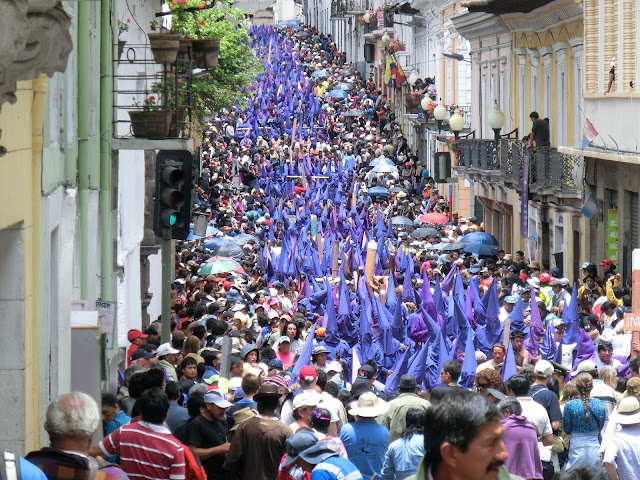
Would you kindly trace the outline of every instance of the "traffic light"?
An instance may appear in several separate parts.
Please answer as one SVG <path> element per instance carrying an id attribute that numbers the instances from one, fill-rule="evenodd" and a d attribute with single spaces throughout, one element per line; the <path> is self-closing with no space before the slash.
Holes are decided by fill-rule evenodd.
<path id="1" fill-rule="evenodd" d="M 156 159 L 156 181 L 154 215 L 154 231 L 157 236 L 162 237 L 164 229 L 171 229 L 171 238 L 185 240 L 189 234 L 189 224 L 191 220 L 191 203 L 193 155 L 188 151 L 158 151 Z"/>

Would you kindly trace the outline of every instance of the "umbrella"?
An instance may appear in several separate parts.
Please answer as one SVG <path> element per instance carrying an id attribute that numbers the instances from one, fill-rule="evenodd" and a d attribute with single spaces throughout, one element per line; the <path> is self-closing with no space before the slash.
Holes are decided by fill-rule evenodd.
<path id="1" fill-rule="evenodd" d="M 217 256 L 232 257 L 236 258 L 245 256 L 245 253 L 241 246 L 233 238 L 227 237 L 219 237 L 205 243 L 204 247 L 212 251 L 213 255 Z"/>
<path id="2" fill-rule="evenodd" d="M 450 243 L 446 246 L 442 248 L 443 251 L 447 251 L 462 250 L 467 246 L 471 244 L 469 242 L 457 241 L 458 242 Z"/>
<path id="3" fill-rule="evenodd" d="M 233 272 L 244 273 L 244 270 L 238 262 L 231 258 L 225 257 L 213 257 L 202 266 L 198 272 L 199 275 L 211 275 L 215 274 Z"/>
<path id="4" fill-rule="evenodd" d="M 398 173 L 398 169 L 395 165 L 383 164 L 378 164 L 380 165 L 375 166 L 372 171 L 379 174 L 382 173 Z"/>
<path id="5" fill-rule="evenodd" d="M 405 216 L 398 216 L 391 218 L 392 227 L 401 228 L 410 228 L 414 226 L 414 221 L 409 218 Z"/>
<path id="6" fill-rule="evenodd" d="M 397 186 L 395 186 L 390 189 L 390 192 L 395 193 L 403 192 L 407 194 L 408 194 L 408 191 L 404 188 Z"/>
<path id="7" fill-rule="evenodd" d="M 324 69 L 314 71 L 311 75 L 311 78 L 325 78 L 331 76 L 331 73 L 328 71 Z"/>
<path id="8" fill-rule="evenodd" d="M 441 251 L 441 250 L 450 245 L 450 243 L 446 242 L 440 242 L 442 243 L 435 244 L 430 247 L 431 250 Z"/>
<path id="9" fill-rule="evenodd" d="M 368 195 L 373 197 L 380 196 L 388 197 L 390 194 L 388 189 L 384 187 L 376 186 L 377 187 L 373 187 L 368 191 Z"/>
<path id="10" fill-rule="evenodd" d="M 354 74 L 354 71 L 350 69 L 344 69 L 339 72 L 340 77 L 341 76 L 349 76 Z"/>
<path id="11" fill-rule="evenodd" d="M 498 251 L 496 247 L 491 245 L 481 244 L 472 244 L 462 248 L 465 252 L 480 256 L 491 256 L 498 257 Z"/>
<path id="12" fill-rule="evenodd" d="M 352 90 L 354 88 L 353 84 L 345 82 L 340 82 L 342 83 L 339 83 L 333 88 L 341 90 L 348 91 Z"/>
<path id="13" fill-rule="evenodd" d="M 348 95 L 345 91 L 337 89 L 333 89 L 335 90 L 331 90 L 328 94 L 329 97 L 336 98 L 340 98 L 344 99 L 348 97 Z"/>
<path id="14" fill-rule="evenodd" d="M 392 160 L 386 157 L 377 157 L 370 162 L 370 166 L 374 167 L 379 165 L 382 164 L 387 164 L 395 167 L 395 165 Z"/>
<path id="15" fill-rule="evenodd" d="M 350 110 L 344 113 L 343 116 L 346 117 L 357 117 L 362 116 L 364 112 L 358 109 L 354 109 L 356 110 Z"/>
<path id="16" fill-rule="evenodd" d="M 295 36 L 300 38 L 309 36 L 310 34 L 309 32 L 305 31 L 300 31 L 296 33 Z"/>
<path id="17" fill-rule="evenodd" d="M 417 218 L 421 222 L 435 224 L 443 224 L 449 220 L 447 216 L 443 214 L 436 212 L 432 212 L 421 215 Z"/>
<path id="18" fill-rule="evenodd" d="M 475 244 L 480 244 L 494 246 L 500 245 L 496 238 L 489 234 L 485 232 L 470 232 L 462 237 L 461 240 L 469 242 Z"/>
<path id="19" fill-rule="evenodd" d="M 291 28 L 293 30 L 303 30 L 303 27 L 299 25 L 292 25 Z"/>
<path id="20" fill-rule="evenodd" d="M 258 238 L 252 235 L 248 234 L 240 234 L 234 237 L 231 237 L 238 245 L 243 246 L 249 242 L 249 241 L 253 241 L 254 245 L 259 245 L 259 241 Z"/>
<path id="21" fill-rule="evenodd" d="M 434 228 L 430 227 L 422 227 L 424 228 L 419 228 L 415 230 L 411 233 L 411 237 L 418 239 L 429 237 L 440 237 L 441 233 Z"/>

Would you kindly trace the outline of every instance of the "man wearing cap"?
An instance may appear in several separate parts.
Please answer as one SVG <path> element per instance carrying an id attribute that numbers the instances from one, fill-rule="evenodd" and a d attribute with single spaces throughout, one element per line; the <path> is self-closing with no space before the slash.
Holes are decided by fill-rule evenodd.
<path id="1" fill-rule="evenodd" d="M 611 259 L 607 258 L 602 261 L 599 265 L 603 269 L 602 282 L 603 286 L 608 281 L 610 277 L 615 277 L 616 273 L 615 270 L 616 266 Z"/>
<path id="2" fill-rule="evenodd" d="M 155 353 L 146 351 L 144 348 L 139 348 L 134 351 L 131 359 L 132 365 L 136 365 L 145 368 L 149 368 L 153 365 L 157 363 L 157 358 Z"/>
<path id="3" fill-rule="evenodd" d="M 354 463 L 351 461 L 342 457 L 325 442 L 316 442 L 315 444 L 299 453 L 296 462 L 304 471 L 311 472 L 311 480 L 362 480 L 363 476 Z"/>
<path id="4" fill-rule="evenodd" d="M 509 295 L 504 297 L 504 301 L 502 306 L 499 312 L 499 319 L 501 323 L 504 323 L 506 319 L 510 314 L 513 310 L 515 305 L 516 305 L 517 301 L 516 297 Z"/>
<path id="5" fill-rule="evenodd" d="M 261 386 L 254 398 L 257 402 L 258 414 L 242 423 L 234 434 L 224 467 L 228 474 L 228 478 L 236 480 L 272 480 L 276 478 L 280 460 L 285 452 L 285 442 L 292 434 L 291 429 L 279 420 L 276 411 L 280 404 L 281 395 L 276 384 L 266 384 Z"/>
<path id="6" fill-rule="evenodd" d="M 386 427 L 389 431 L 389 441 L 392 442 L 401 437 L 403 431 L 406 426 L 406 414 L 409 409 L 414 408 L 420 408 L 426 411 L 431 407 L 431 403 L 416 394 L 417 384 L 414 375 L 406 374 L 401 376 L 398 389 L 400 394 L 395 398 L 388 402 L 389 410 L 377 418 L 377 422 Z"/>
<path id="7" fill-rule="evenodd" d="M 553 365 L 548 360 L 539 360 L 536 364 L 534 368 L 535 381 L 529 390 L 528 396 L 544 407 L 548 414 L 551 424 L 553 430 L 558 430 L 560 427 L 562 416 L 557 395 L 548 389 L 547 385 L 554 371 Z"/>
<path id="8" fill-rule="evenodd" d="M 389 443 L 389 432 L 386 427 L 376 422 L 376 418 L 385 413 L 389 410 L 389 404 L 376 396 L 373 392 L 366 392 L 360 396 L 356 406 L 350 409 L 348 413 L 356 419 L 356 421 L 343 426 L 340 432 L 339 436 L 345 446 L 349 458 L 362 474 L 364 478 L 371 478 L 374 474 L 381 475 L 384 459 L 384 455 Z"/>
<path id="9" fill-rule="evenodd" d="M 176 361 L 179 351 L 171 346 L 169 342 L 159 345 L 156 353 L 159 359 L 158 362 L 158 366 L 162 367 L 169 378 L 173 381 L 178 382 L 178 377 L 174 365 Z"/>
<path id="10" fill-rule="evenodd" d="M 621 430 L 617 431 L 606 445 L 603 460 L 604 466 L 611 480 L 615 480 L 638 479 L 640 470 L 640 404 L 635 396 L 629 396 L 621 400 L 614 420 L 621 426 Z"/>
<path id="11" fill-rule="evenodd" d="M 230 444 L 228 440 L 228 430 L 224 419 L 226 410 L 232 404 L 223 398 L 220 392 L 213 390 L 204 395 L 204 402 L 200 409 L 200 415 L 191 421 L 185 442 L 200 459 L 209 480 L 225 480 L 225 474 L 223 467 Z"/>
<path id="12" fill-rule="evenodd" d="M 551 302 L 551 311 L 558 316 L 562 314 L 564 303 L 569 304 L 571 299 L 571 295 L 567 292 L 566 287 L 569 286 L 569 280 L 565 278 L 560 278 L 558 279 L 554 279 L 550 284 L 552 289 Z"/>
<path id="13" fill-rule="evenodd" d="M 127 352 L 127 366 L 130 366 L 132 362 L 132 356 L 135 350 L 141 345 L 145 343 L 145 339 L 149 336 L 136 329 L 132 329 L 128 331 L 127 340 L 132 343 Z"/>

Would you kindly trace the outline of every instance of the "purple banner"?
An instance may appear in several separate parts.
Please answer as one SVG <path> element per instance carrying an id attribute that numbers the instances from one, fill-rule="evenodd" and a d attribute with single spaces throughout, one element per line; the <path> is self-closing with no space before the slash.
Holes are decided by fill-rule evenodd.
<path id="1" fill-rule="evenodd" d="M 529 153 L 525 153 L 523 157 L 522 188 L 521 189 L 521 203 L 520 207 L 521 219 L 521 238 L 528 238 L 528 202 L 529 170 L 529 162 L 530 160 Z"/>

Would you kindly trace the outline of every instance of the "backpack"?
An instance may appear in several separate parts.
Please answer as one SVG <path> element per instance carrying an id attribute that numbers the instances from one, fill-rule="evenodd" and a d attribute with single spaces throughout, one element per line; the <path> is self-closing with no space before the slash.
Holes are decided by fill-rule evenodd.
<path id="1" fill-rule="evenodd" d="M 185 470 L 185 480 L 207 480 L 207 476 L 199 458 L 195 454 L 191 448 L 185 445 L 184 444 Z"/>
<path id="2" fill-rule="evenodd" d="M 13 451 L 8 449 L 0 448 L 0 452 L 2 452 L 2 458 L 0 462 L 0 477 L 4 480 L 16 480 L 21 479 L 20 466 L 20 462 L 19 464 L 20 457 L 16 455 Z"/>

